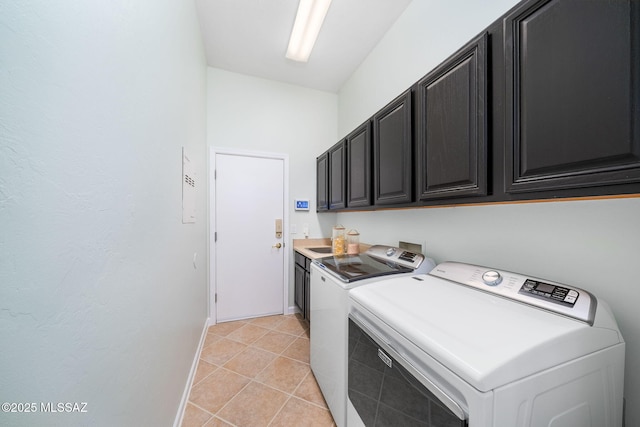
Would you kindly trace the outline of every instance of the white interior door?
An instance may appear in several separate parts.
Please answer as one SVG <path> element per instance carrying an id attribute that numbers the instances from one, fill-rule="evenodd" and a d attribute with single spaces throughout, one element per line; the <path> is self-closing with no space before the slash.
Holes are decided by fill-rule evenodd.
<path id="1" fill-rule="evenodd" d="M 214 270 L 212 277 L 215 281 L 215 317 L 217 322 L 221 322 L 274 314 L 284 313 L 285 221 L 284 215 L 285 159 L 245 155 L 219 153 L 215 155 L 215 228 Z M 280 220 L 280 236 L 277 229 L 277 220 Z"/>

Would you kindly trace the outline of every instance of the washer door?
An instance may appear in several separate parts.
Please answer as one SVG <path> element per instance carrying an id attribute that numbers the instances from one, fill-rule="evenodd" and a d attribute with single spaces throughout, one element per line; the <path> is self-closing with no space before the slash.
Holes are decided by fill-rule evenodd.
<path id="1" fill-rule="evenodd" d="M 377 343 L 364 329 L 349 318 L 348 396 L 349 400 L 357 412 L 364 426 L 412 426 L 437 427 L 468 427 L 462 409 L 432 384 L 430 388 L 435 392 L 430 391 L 423 382 L 431 383 L 426 378 L 418 379 L 415 369 L 397 355 L 391 348 Z M 452 406 L 461 415 L 456 415 L 448 406 Z"/>

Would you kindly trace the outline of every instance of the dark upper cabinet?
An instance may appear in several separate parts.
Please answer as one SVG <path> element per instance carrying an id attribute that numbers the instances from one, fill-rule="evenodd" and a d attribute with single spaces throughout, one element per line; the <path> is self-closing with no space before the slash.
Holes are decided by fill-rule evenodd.
<path id="1" fill-rule="evenodd" d="M 344 140 L 336 144 L 328 151 L 329 157 L 329 210 L 346 208 L 346 152 L 345 143 Z"/>
<path id="2" fill-rule="evenodd" d="M 535 0 L 523 2 L 506 16 L 503 22 L 506 75 L 505 99 L 505 191 L 512 193 L 542 191 L 638 182 L 640 178 L 640 74 L 638 55 L 639 26 L 638 11 L 640 4 L 636 1 Z"/>
<path id="3" fill-rule="evenodd" d="M 487 52 L 488 34 L 483 33 L 465 46 L 418 82 L 415 87 L 416 105 L 416 191 L 417 199 L 424 200 L 487 194 L 487 130 L 488 126 L 487 103 Z"/>
<path id="4" fill-rule="evenodd" d="M 347 160 L 347 207 L 355 207 L 370 206 L 372 203 L 371 178 L 371 126 L 369 120 L 350 133 L 346 138 Z"/>
<path id="5" fill-rule="evenodd" d="M 409 89 L 373 116 L 373 123 L 374 201 L 375 205 L 387 205 L 412 202 L 412 181 L 413 177 L 412 170 L 412 119 L 411 92 Z"/>
<path id="6" fill-rule="evenodd" d="M 317 200 L 316 209 L 318 211 L 327 211 L 329 207 L 328 184 L 329 168 L 328 151 L 317 157 L 316 164 L 316 174 L 317 178 L 316 185 L 316 196 Z"/>
<path id="7" fill-rule="evenodd" d="M 523 0 L 492 24 L 486 30 L 373 116 L 368 129 L 366 124 L 348 135 L 342 147 L 319 158 L 319 210 L 354 208 L 370 209 L 414 206 L 600 196 L 640 193 L 640 0 Z M 326 180 L 320 180 L 321 169 Z"/>

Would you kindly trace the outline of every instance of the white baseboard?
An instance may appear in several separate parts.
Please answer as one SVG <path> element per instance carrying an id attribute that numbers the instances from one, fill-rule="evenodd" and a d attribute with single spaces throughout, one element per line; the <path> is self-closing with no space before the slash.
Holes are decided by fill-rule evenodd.
<path id="1" fill-rule="evenodd" d="M 301 312 L 298 307 L 294 305 L 295 306 L 292 306 L 288 307 L 288 312 L 284 314 L 289 314 L 301 313 Z"/>
<path id="2" fill-rule="evenodd" d="M 173 426 L 176 427 L 180 427 L 182 423 L 190 392 L 198 365 L 199 357 L 206 338 L 207 331 L 210 324 L 211 319 L 207 317 L 201 336 L 188 377 L 185 389 L 184 389 L 182 397 Z"/>
<path id="3" fill-rule="evenodd" d="M 283 312 L 283 315 L 289 315 L 297 313 L 301 313 L 300 309 L 297 306 L 293 305 L 295 306 L 291 306 L 287 307 Z M 213 318 L 209 318 L 208 321 L 208 326 L 212 326 L 216 324 L 215 320 Z M 249 318 L 242 317 L 242 318 L 226 320 L 224 322 L 239 320 L 242 320 L 251 319 L 254 317 L 247 317 Z"/>

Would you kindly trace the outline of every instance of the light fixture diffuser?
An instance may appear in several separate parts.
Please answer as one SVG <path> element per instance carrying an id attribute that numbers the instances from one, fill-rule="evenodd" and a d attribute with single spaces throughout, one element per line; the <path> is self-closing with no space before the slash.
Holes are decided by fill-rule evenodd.
<path id="1" fill-rule="evenodd" d="M 331 0 L 300 0 L 286 55 L 286 58 L 301 62 L 307 62 L 331 3 Z"/>

